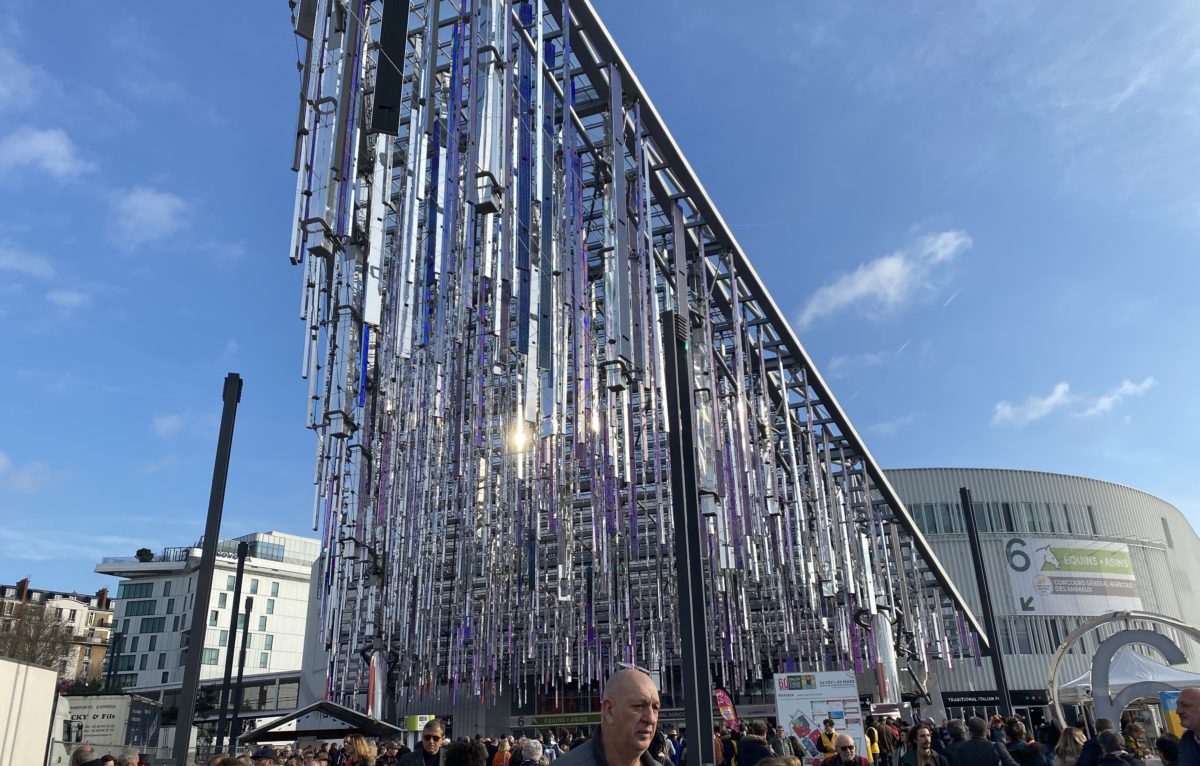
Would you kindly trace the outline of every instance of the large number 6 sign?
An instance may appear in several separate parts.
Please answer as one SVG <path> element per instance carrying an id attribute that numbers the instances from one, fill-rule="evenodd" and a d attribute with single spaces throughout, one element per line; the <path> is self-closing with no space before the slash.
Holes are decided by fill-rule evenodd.
<path id="1" fill-rule="evenodd" d="M 1177 688 L 1163 682 L 1147 681 L 1130 684 L 1115 695 L 1110 694 L 1109 684 L 1112 658 L 1119 649 L 1127 645 L 1140 644 L 1151 646 L 1159 651 L 1168 664 L 1177 665 L 1187 661 L 1187 657 L 1175 642 L 1163 634 L 1141 629 L 1128 629 L 1118 632 L 1101 642 L 1092 661 L 1091 674 L 1094 717 L 1118 720 L 1125 707 L 1134 699 Z M 1051 661 L 1046 685 L 1050 692 L 1052 716 L 1061 727 L 1066 725 L 1058 693 L 1058 670 L 1067 651 L 1083 635 L 1104 624 L 1119 622 L 1152 622 L 1175 628 L 1200 642 L 1200 630 L 1185 623 L 1163 615 L 1134 611 L 1109 613 L 1082 624 L 1067 637 L 1059 647 Z"/>
<path id="2" fill-rule="evenodd" d="M 1017 572 L 1023 572 L 1028 570 L 1031 564 L 1031 560 L 1028 554 L 1023 550 L 1026 544 L 1024 540 L 1019 538 L 1013 538 L 1006 544 L 1006 556 L 1010 567 Z"/>

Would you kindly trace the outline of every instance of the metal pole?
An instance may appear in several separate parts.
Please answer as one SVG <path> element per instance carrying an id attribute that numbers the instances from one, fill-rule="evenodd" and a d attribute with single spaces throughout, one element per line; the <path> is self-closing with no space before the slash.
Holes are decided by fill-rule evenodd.
<path id="1" fill-rule="evenodd" d="M 701 541 L 701 519 L 699 508 L 695 459 L 692 373 L 688 347 L 690 332 L 687 318 L 667 310 L 662 316 L 671 473 L 671 492 L 675 530 L 676 575 L 682 656 L 681 669 L 684 696 L 685 724 L 689 737 L 688 747 L 696 761 L 689 758 L 689 763 L 708 766 L 715 763 L 714 744 L 712 734 L 712 697 Z"/>
<path id="2" fill-rule="evenodd" d="M 250 620 L 253 602 L 253 598 L 248 596 L 246 602 L 240 647 L 237 677 L 235 687 L 233 708 L 229 725 L 230 729 L 230 742 L 232 749 L 236 751 L 239 733 L 238 728 L 240 720 L 237 715 L 241 710 L 243 702 L 243 677 L 246 658 L 248 638 L 250 630 Z"/>
<path id="3" fill-rule="evenodd" d="M 232 679 L 234 648 L 237 642 L 237 624 L 241 609 L 241 593 L 245 564 L 248 553 L 248 542 L 240 541 L 237 550 L 238 560 L 235 579 L 230 624 L 226 646 L 225 668 L 222 682 L 219 707 L 219 715 L 216 740 L 216 752 L 222 752 L 224 741 Z"/>
<path id="4" fill-rule="evenodd" d="M 201 561 L 199 566 L 189 632 L 187 660 L 180 695 L 174 742 L 174 760 L 177 766 L 187 766 L 187 755 L 194 715 L 207 625 L 205 617 L 210 601 L 212 577 L 216 556 L 237 406 L 242 392 L 242 380 L 237 373 L 229 373 L 225 378 L 222 397 L 223 408 L 213 474 Z"/>
<path id="5" fill-rule="evenodd" d="M 991 647 L 989 653 L 1000 700 L 999 710 L 1005 718 L 1011 716 L 1012 710 L 1007 681 L 1002 659 L 1002 650 L 997 631 L 992 602 L 984 567 L 980 542 L 973 506 L 971 490 L 963 486 L 960 490 L 960 498 L 963 509 L 967 534 L 972 556 L 985 627 L 989 635 Z"/>

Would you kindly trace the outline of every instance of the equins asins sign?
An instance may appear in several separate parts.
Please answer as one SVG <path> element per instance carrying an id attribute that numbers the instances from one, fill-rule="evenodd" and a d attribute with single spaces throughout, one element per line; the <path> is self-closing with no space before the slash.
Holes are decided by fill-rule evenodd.
<path id="1" fill-rule="evenodd" d="M 1011 537 L 1005 543 L 1005 554 L 1015 606 L 1020 613 L 1032 614 L 1093 616 L 1116 610 L 1139 610 L 1143 607 L 1137 590 L 1131 555 L 1127 545 L 1101 541 Z"/>

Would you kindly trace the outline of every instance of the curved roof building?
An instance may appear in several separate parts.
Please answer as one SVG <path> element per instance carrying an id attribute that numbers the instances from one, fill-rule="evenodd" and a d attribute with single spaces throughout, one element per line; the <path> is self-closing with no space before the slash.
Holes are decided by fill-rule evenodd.
<path id="1" fill-rule="evenodd" d="M 1193 625 L 1200 624 L 1200 537 L 1180 511 L 1160 498 L 1130 487 L 1091 478 L 1024 470 L 939 468 L 888 469 L 887 476 L 974 611 L 981 607 L 959 497 L 960 486 L 972 491 L 986 574 L 997 621 L 997 632 L 1014 707 L 1027 708 L 1030 720 L 1036 722 L 1045 703 L 1047 667 L 1057 646 L 1075 628 L 1092 616 L 1116 610 L 1138 610 L 1166 615 Z M 997 700 L 990 664 L 969 662 L 941 670 L 930 681 L 931 692 L 951 716 L 994 710 Z M 1098 642 L 1112 632 L 1102 628 L 1083 638 L 1082 650 L 1068 654 L 1059 675 L 1062 683 L 1085 673 Z M 1186 669 L 1200 672 L 1200 651 L 1184 636 L 1160 627 L 1190 656 Z"/>

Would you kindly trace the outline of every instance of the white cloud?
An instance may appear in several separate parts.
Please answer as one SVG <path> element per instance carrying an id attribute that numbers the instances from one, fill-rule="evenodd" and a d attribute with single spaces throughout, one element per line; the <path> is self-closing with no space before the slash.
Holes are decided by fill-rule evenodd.
<path id="1" fill-rule="evenodd" d="M 1110 412 L 1124 397 L 1141 396 L 1157 383 L 1153 377 L 1148 377 L 1138 383 L 1134 383 L 1127 379 L 1123 381 L 1120 385 L 1097 399 L 1088 409 L 1080 414 L 1086 418 Z"/>
<path id="2" fill-rule="evenodd" d="M 897 251 L 861 265 L 853 272 L 844 274 L 818 289 L 804 306 L 797 321 L 802 328 L 816 320 L 849 308 L 856 308 L 868 315 L 876 316 L 897 311 L 933 288 L 937 269 L 952 260 L 971 246 L 972 240 L 964 231 L 951 230 L 923 237 L 909 249 Z"/>
<path id="3" fill-rule="evenodd" d="M 51 475 L 50 467 L 43 462 L 35 461 L 19 465 L 15 464 L 6 453 L 0 452 L 0 489 L 29 494 L 36 492 L 49 482 Z"/>
<path id="4" fill-rule="evenodd" d="M 182 431 L 188 420 L 186 416 L 182 414 L 169 414 L 156 416 L 152 419 L 151 428 L 157 435 L 164 438 L 168 438 L 176 435 Z"/>
<path id="5" fill-rule="evenodd" d="M 92 170 L 94 166 L 79 157 L 73 143 L 64 130 L 56 128 L 40 129 L 24 126 L 17 129 L 0 140 L 0 169 L 11 170 L 26 167 L 39 169 L 56 178 L 65 178 Z"/>
<path id="6" fill-rule="evenodd" d="M 1125 398 L 1143 395 L 1158 382 L 1149 376 L 1137 383 L 1126 379 L 1119 385 L 1098 397 L 1071 393 L 1068 383 L 1060 381 L 1049 395 L 1042 397 L 1034 396 L 1019 405 L 1003 400 L 994 406 L 992 425 L 1005 423 L 1020 426 L 1044 417 L 1068 405 L 1076 404 L 1082 405 L 1086 408 L 1073 414 L 1082 417 L 1092 417 L 1108 413 Z M 1127 416 L 1125 423 L 1130 422 Z"/>
<path id="7" fill-rule="evenodd" d="M 0 111 L 7 111 L 13 108 L 26 105 L 32 101 L 39 88 L 40 73 L 35 69 L 25 64 L 15 52 L 7 48 L 0 47 Z"/>
<path id="8" fill-rule="evenodd" d="M 891 420 L 885 421 L 868 426 L 867 430 L 888 437 L 895 436 L 907 427 L 912 425 L 920 419 L 921 413 L 914 412 Z"/>
<path id="9" fill-rule="evenodd" d="M 827 368 L 830 377 L 844 377 L 859 369 L 879 365 L 887 359 L 888 354 L 881 352 L 869 352 L 867 353 L 835 356 L 831 359 Z"/>
<path id="10" fill-rule="evenodd" d="M 13 248 L 0 244 L 0 271 L 9 271 L 40 278 L 52 278 L 56 272 L 49 260 L 44 257 L 19 251 Z"/>
<path id="11" fill-rule="evenodd" d="M 89 305 L 92 297 L 76 290 L 56 289 L 48 292 L 45 297 L 47 301 L 64 314 L 70 314 Z"/>
<path id="12" fill-rule="evenodd" d="M 166 238 L 176 233 L 185 225 L 187 208 L 184 200 L 174 194 L 145 187 L 136 187 L 118 196 L 113 205 L 116 218 L 114 235 L 119 243 L 127 247 L 134 248 L 149 242 Z"/>
<path id="13" fill-rule="evenodd" d="M 1069 404 L 1071 400 L 1070 387 L 1067 382 L 1061 382 L 1056 385 L 1051 393 L 1045 397 L 1032 396 L 1019 405 L 1006 401 L 999 402 L 995 405 L 992 420 L 993 425 L 1006 423 L 1021 426 L 1046 416 L 1065 405 Z"/>

